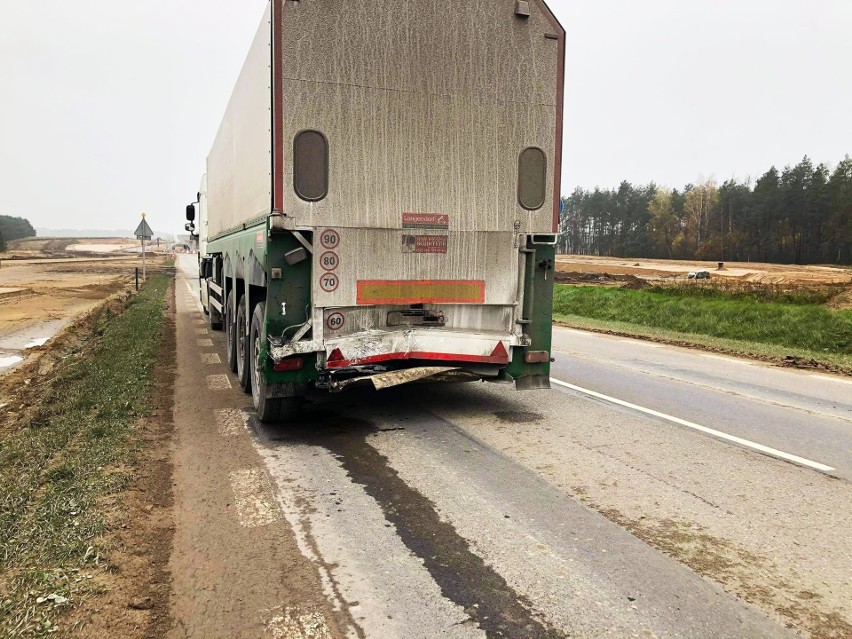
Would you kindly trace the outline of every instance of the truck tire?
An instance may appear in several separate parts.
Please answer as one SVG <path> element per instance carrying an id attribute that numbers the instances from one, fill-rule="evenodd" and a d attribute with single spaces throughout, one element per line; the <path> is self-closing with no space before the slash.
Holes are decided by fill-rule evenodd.
<path id="1" fill-rule="evenodd" d="M 269 397 L 269 391 L 262 370 L 263 364 L 260 360 L 262 328 L 265 314 L 265 302 L 260 302 L 254 307 L 250 331 L 250 350 L 251 388 L 254 405 L 260 421 L 265 423 L 290 421 L 300 414 L 303 399 L 302 395 L 289 397 Z"/>
<path id="2" fill-rule="evenodd" d="M 240 296 L 237 306 L 235 328 L 236 372 L 240 388 L 247 393 L 251 392 L 250 353 L 249 354 L 251 344 L 249 340 L 245 296 Z"/>
<path id="3" fill-rule="evenodd" d="M 231 372 L 236 373 L 237 371 L 236 340 L 234 309 L 234 293 L 232 289 L 228 294 L 226 301 L 226 306 L 224 316 L 226 339 L 227 362 Z"/>

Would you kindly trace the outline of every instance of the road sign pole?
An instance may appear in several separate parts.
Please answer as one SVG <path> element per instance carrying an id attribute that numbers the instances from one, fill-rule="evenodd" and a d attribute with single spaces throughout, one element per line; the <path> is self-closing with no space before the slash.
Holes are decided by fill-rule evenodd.
<path id="1" fill-rule="evenodd" d="M 143 272 L 142 274 L 144 283 L 146 280 L 146 243 L 144 235 L 142 241 L 142 246 L 143 268 Z"/>

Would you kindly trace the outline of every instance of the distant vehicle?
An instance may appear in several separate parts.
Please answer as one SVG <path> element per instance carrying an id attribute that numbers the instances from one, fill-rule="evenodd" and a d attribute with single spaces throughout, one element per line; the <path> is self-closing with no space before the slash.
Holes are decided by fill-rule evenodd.
<path id="1" fill-rule="evenodd" d="M 199 235 L 201 298 L 211 326 L 226 330 L 228 362 L 265 422 L 293 418 L 311 386 L 335 391 L 363 383 L 379 388 L 425 379 L 514 381 L 519 389 L 549 388 L 553 274 L 559 208 L 565 32 L 543 2 L 474 0 L 448 5 L 409 0 L 367 7 L 347 2 L 289 2 L 274 0 L 268 4 L 207 159 L 207 170 L 196 202 L 187 207 L 188 228 Z"/>
<path id="2" fill-rule="evenodd" d="M 710 279 L 711 276 L 708 270 L 701 270 L 701 271 L 691 272 L 688 275 L 688 279 Z"/>

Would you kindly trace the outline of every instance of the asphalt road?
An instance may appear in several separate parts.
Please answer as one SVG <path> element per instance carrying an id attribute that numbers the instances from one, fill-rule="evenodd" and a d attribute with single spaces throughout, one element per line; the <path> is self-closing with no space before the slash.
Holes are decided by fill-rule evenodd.
<path id="1" fill-rule="evenodd" d="M 258 623 L 274 637 L 722 637 L 849 636 L 852 631 L 852 494 L 849 489 L 849 394 L 845 383 L 638 342 L 557 329 L 554 379 L 564 383 L 549 391 L 517 392 L 510 386 L 487 384 L 419 386 L 311 397 L 303 420 L 291 426 L 262 426 L 222 362 L 224 335 L 204 329 L 197 305 L 193 256 L 179 256 L 176 492 L 175 603 L 179 636 L 258 636 Z"/>
<path id="2" fill-rule="evenodd" d="M 555 327 L 553 377 L 586 389 L 705 426 L 813 462 L 812 467 L 826 466 L 825 472 L 852 480 L 852 378 L 784 368 L 692 349 Z"/>

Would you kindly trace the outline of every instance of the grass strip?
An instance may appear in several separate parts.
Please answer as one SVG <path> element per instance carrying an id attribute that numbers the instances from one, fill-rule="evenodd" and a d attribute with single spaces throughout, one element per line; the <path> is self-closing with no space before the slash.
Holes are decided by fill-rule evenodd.
<path id="1" fill-rule="evenodd" d="M 92 589 L 91 572 L 104 564 L 97 539 L 105 530 L 106 516 L 99 504 L 106 495 L 122 490 L 131 481 L 134 450 L 139 441 L 132 434 L 139 417 L 148 413 L 152 370 L 163 329 L 163 311 L 170 278 L 162 275 L 154 276 L 117 316 L 107 309 L 99 316 L 84 348 L 67 358 L 43 402 L 43 408 L 28 427 L 8 434 L 0 442 L 0 638 L 56 636 L 58 616 L 75 605 Z"/>
<path id="2" fill-rule="evenodd" d="M 835 311 L 819 305 L 756 301 L 752 299 L 731 297 L 721 293 L 700 296 L 680 294 L 677 290 L 637 290 L 588 286 L 578 287 L 557 285 L 554 295 L 554 313 L 564 316 L 572 315 L 597 320 L 622 322 L 683 333 L 796 349 L 813 353 L 846 356 L 852 355 L 852 311 Z"/>

